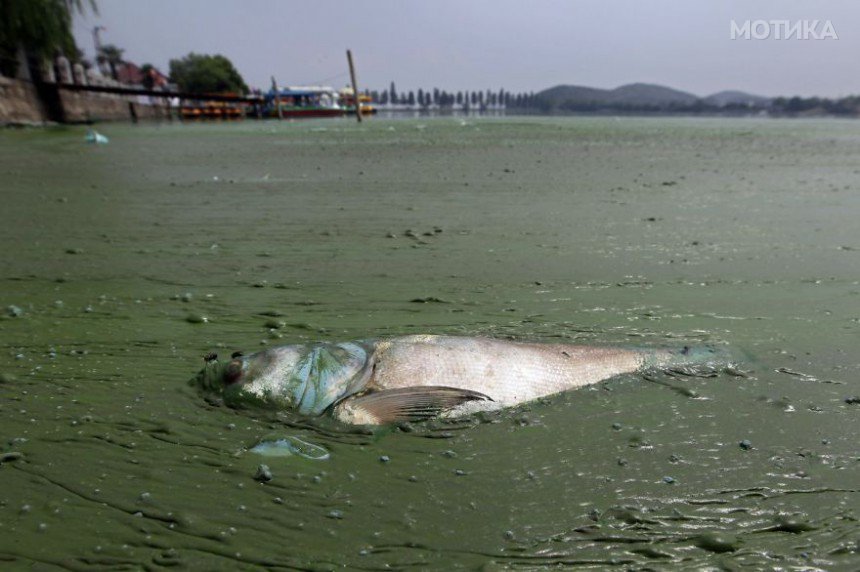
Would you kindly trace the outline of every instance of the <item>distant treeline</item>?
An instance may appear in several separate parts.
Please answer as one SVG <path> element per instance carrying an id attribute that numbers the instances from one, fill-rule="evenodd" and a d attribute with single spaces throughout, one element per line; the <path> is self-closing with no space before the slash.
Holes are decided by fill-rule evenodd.
<path id="1" fill-rule="evenodd" d="M 782 97 L 776 98 L 772 101 L 771 112 L 775 114 L 790 115 L 860 115 L 860 96 L 851 96 L 838 99 L 830 99 L 813 97 L 809 98 L 792 97 L 788 98 Z"/>
<path id="2" fill-rule="evenodd" d="M 497 91 L 490 90 L 449 92 L 438 88 L 412 90 L 399 92 L 393 81 L 388 90 L 370 90 L 368 93 L 375 103 L 382 105 L 398 105 L 428 107 L 433 106 L 442 108 L 458 106 L 467 109 L 529 107 L 534 103 L 535 93 L 514 93 L 501 89 Z"/>

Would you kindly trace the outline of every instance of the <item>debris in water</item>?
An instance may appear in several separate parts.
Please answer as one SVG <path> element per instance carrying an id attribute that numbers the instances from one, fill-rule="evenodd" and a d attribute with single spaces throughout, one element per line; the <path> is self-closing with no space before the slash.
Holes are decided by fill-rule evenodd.
<path id="1" fill-rule="evenodd" d="M 410 300 L 411 303 L 440 303 L 445 304 L 450 303 L 445 300 L 434 296 L 428 296 L 426 297 L 415 298 Z"/>
<path id="2" fill-rule="evenodd" d="M 796 518 L 785 516 L 781 516 L 776 519 L 776 525 L 763 531 L 774 531 L 787 532 L 797 534 L 814 530 L 818 527 L 800 518 Z"/>
<path id="3" fill-rule="evenodd" d="M 273 479 L 273 475 L 271 471 L 268 466 L 264 464 L 260 464 L 257 469 L 253 477 L 255 481 L 262 482 L 268 482 Z"/>
<path id="4" fill-rule="evenodd" d="M 711 533 L 705 533 L 696 538 L 694 545 L 702 549 L 717 553 L 731 552 L 738 549 L 738 541 L 735 537 Z"/>
<path id="5" fill-rule="evenodd" d="M 89 129 L 86 134 L 85 141 L 90 144 L 109 144 L 109 139 L 104 135 L 99 133 L 93 129 Z"/>
<path id="6" fill-rule="evenodd" d="M 295 455 L 312 460 L 326 460 L 330 458 L 330 454 L 323 447 L 306 442 L 295 436 L 288 436 L 283 438 L 272 440 L 262 440 L 248 451 L 267 457 L 286 457 Z"/>
<path id="7" fill-rule="evenodd" d="M 23 458 L 24 454 L 20 452 L 14 451 L 0 454 L 0 464 L 12 462 L 17 461 Z"/>

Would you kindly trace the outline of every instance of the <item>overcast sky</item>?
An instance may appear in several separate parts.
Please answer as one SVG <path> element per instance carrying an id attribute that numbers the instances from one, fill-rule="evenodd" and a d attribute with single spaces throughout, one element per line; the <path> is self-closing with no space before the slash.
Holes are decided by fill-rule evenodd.
<path id="1" fill-rule="evenodd" d="M 220 53 L 231 59 L 250 86 L 267 88 L 273 74 L 282 85 L 323 84 L 341 87 L 348 81 L 345 48 L 353 49 L 361 88 L 382 89 L 394 80 L 399 90 L 439 87 L 448 91 L 503 88 L 515 91 L 536 91 L 562 83 L 609 88 L 632 82 L 660 83 L 702 96 L 725 89 L 738 89 L 764 95 L 836 96 L 860 93 L 860 3 L 856 0 L 367 0 L 98 0 L 99 16 L 77 17 L 74 30 L 79 44 L 90 57 L 93 53 L 92 26 L 103 25 L 102 40 L 125 49 L 125 58 L 136 63 L 152 63 L 167 74 L 169 60 L 190 53 Z M 742 40 L 730 38 L 731 21 L 760 20 L 829 20 L 839 39 Z"/>

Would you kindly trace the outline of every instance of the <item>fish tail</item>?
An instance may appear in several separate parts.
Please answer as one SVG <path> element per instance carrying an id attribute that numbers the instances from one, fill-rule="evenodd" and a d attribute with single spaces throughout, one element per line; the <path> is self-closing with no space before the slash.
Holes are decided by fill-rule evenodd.
<path id="1" fill-rule="evenodd" d="M 724 368 L 737 364 L 742 360 L 735 350 L 725 347 L 706 345 L 700 345 L 694 346 L 687 345 L 675 348 L 643 349 L 640 350 L 644 358 L 643 369 L 693 366 L 711 368 Z"/>

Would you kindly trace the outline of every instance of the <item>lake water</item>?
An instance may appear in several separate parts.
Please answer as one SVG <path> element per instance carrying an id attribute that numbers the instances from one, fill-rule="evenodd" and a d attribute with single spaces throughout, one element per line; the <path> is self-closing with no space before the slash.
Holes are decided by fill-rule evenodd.
<path id="1" fill-rule="evenodd" d="M 859 569 L 860 561 L 860 363 L 860 124 L 854 121 L 674 118 L 518 118 L 378 120 L 98 126 L 112 141 L 103 147 L 84 144 L 84 128 L 0 132 L 0 196 L 2 203 L 0 274 L 0 564 L 41 570 L 222 569 L 534 569 L 556 565 L 650 569 Z M 481 418 L 366 431 L 271 411 L 233 410 L 202 399 L 187 384 L 207 352 L 255 351 L 267 344 L 389 336 L 408 333 L 442 333 L 590 344 L 717 343 L 748 356 L 739 371 L 708 376 L 630 376 Z M 266 437 L 296 436 L 330 452 L 328 460 L 259 457 L 245 451 Z M 274 477 L 264 485 L 253 478 L 262 461 Z"/>

